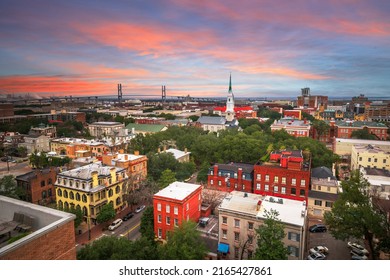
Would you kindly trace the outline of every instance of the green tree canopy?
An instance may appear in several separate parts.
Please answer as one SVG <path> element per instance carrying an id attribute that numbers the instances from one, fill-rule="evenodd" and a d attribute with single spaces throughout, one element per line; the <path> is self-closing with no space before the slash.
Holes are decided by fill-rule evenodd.
<path id="1" fill-rule="evenodd" d="M 356 139 L 376 140 L 377 140 L 377 138 L 374 134 L 370 134 L 367 128 L 364 129 L 356 130 L 352 132 L 351 137 L 351 138 Z"/>
<path id="2" fill-rule="evenodd" d="M 15 179 L 13 175 L 7 175 L 0 179 L 0 195 L 1 195 L 17 199 L 23 199 L 25 195 L 25 190 L 17 186 Z"/>
<path id="3" fill-rule="evenodd" d="M 203 240 L 202 240 L 200 236 L 200 232 L 196 230 L 196 223 L 189 221 L 184 221 L 179 227 L 175 228 L 173 232 L 168 232 L 168 240 L 166 244 L 159 247 L 160 258 L 166 260 L 200 260 L 204 259 L 207 253 L 207 250 Z"/>
<path id="4" fill-rule="evenodd" d="M 284 226 L 278 218 L 279 213 L 275 210 L 265 211 L 266 218 L 263 225 L 256 229 L 257 237 L 257 248 L 254 255 L 254 259 L 263 260 L 286 260 L 289 253 L 283 242 L 283 238 L 285 237 Z"/>
<path id="5" fill-rule="evenodd" d="M 345 240 L 352 238 L 359 239 L 363 237 L 368 242 L 371 252 L 374 252 L 374 238 L 382 239 L 389 237 L 389 232 L 387 219 L 386 215 L 373 207 L 369 193 L 369 183 L 362 176 L 358 170 L 352 172 L 349 180 L 342 182 L 342 191 L 333 206 L 331 211 L 325 213 L 324 217 L 326 223 L 329 227 L 330 232 L 336 239 Z"/>
<path id="6" fill-rule="evenodd" d="M 149 240 L 154 242 L 155 237 L 154 228 L 154 216 L 153 207 L 147 207 L 144 212 L 141 218 L 140 232 L 142 235 L 142 237 L 144 237 Z"/>
<path id="7" fill-rule="evenodd" d="M 167 169 L 163 171 L 159 180 L 158 181 L 159 189 L 162 189 L 166 187 L 170 184 L 176 181 L 177 180 L 174 172 L 169 169 Z"/>
<path id="8" fill-rule="evenodd" d="M 115 216 L 115 211 L 113 205 L 110 203 L 106 203 L 101 209 L 96 218 L 98 223 L 100 224 L 108 221 L 114 218 Z"/>

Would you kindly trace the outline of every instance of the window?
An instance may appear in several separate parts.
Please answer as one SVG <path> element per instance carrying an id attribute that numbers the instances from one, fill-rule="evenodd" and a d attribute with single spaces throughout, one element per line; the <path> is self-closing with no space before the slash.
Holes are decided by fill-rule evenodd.
<path id="1" fill-rule="evenodd" d="M 273 191 L 277 193 L 278 191 L 278 186 L 274 186 Z"/>
<path id="2" fill-rule="evenodd" d="M 50 185 L 52 184 L 52 180 L 53 179 L 49 178 L 47 184 Z"/>
<path id="3" fill-rule="evenodd" d="M 157 217 L 159 218 L 157 219 L 159 224 L 160 223 L 162 222 L 162 216 L 159 214 Z"/>
<path id="4" fill-rule="evenodd" d="M 166 217 L 166 225 L 170 225 L 170 217 Z"/>
<path id="5" fill-rule="evenodd" d="M 58 189 L 57 194 L 60 198 L 62 195 L 62 190 L 60 189 Z"/>
<path id="6" fill-rule="evenodd" d="M 246 179 L 244 178 L 246 177 L 244 173 L 242 176 L 242 179 Z"/>
<path id="7" fill-rule="evenodd" d="M 161 211 L 161 203 L 158 203 L 157 206 L 157 210 L 160 211 Z"/>
<path id="8" fill-rule="evenodd" d="M 158 228 L 158 238 L 162 238 L 162 229 L 160 228 Z"/>
<path id="9" fill-rule="evenodd" d="M 115 190 L 116 194 L 119 194 L 120 193 L 120 189 L 119 185 L 115 187 L 117 188 Z"/>
<path id="10" fill-rule="evenodd" d="M 83 202 L 87 202 L 87 197 L 84 193 L 82 196 L 82 200 Z"/>
<path id="11" fill-rule="evenodd" d="M 176 218 L 174 218 L 174 226 L 176 227 L 180 226 L 178 224 L 178 219 Z"/>
<path id="12" fill-rule="evenodd" d="M 234 250 L 234 258 L 236 259 L 240 258 L 239 257 L 240 248 L 239 247 L 235 247 Z"/>
<path id="13" fill-rule="evenodd" d="M 291 188 L 291 193 L 292 195 L 296 195 L 296 189 L 295 188 Z"/>
<path id="14" fill-rule="evenodd" d="M 213 185 L 213 180 L 210 180 L 210 184 Z"/>
<path id="15" fill-rule="evenodd" d="M 296 184 L 296 179 L 294 178 L 293 177 L 291 185 L 292 184 L 294 187 Z"/>
<path id="16" fill-rule="evenodd" d="M 274 183 L 278 183 L 279 179 L 278 175 L 277 177 L 276 175 L 274 178 Z"/>
<path id="17" fill-rule="evenodd" d="M 386 163 L 386 159 L 383 159 L 383 163 L 385 164 Z"/>
<path id="18" fill-rule="evenodd" d="M 368 162 L 371 162 L 371 158 L 368 158 Z"/>
<path id="19" fill-rule="evenodd" d="M 234 173 L 234 178 L 238 179 L 237 178 L 237 173 Z"/>
<path id="20" fill-rule="evenodd" d="M 74 198 L 74 193 L 71 191 L 69 194 L 69 198 L 73 200 Z"/>
<path id="21" fill-rule="evenodd" d="M 282 177 L 282 184 L 286 184 L 286 177 Z"/>
<path id="22" fill-rule="evenodd" d="M 300 234 L 298 233 L 292 232 L 288 232 L 288 239 L 290 240 L 299 242 L 300 240 Z"/>
<path id="23" fill-rule="evenodd" d="M 318 206 L 322 206 L 322 201 L 320 200 L 315 200 L 315 203 L 314 204 Z"/>
<path id="24" fill-rule="evenodd" d="M 250 222 L 248 222 L 248 228 L 249 230 L 253 230 L 254 228 L 254 223 Z"/>
<path id="25" fill-rule="evenodd" d="M 166 205 L 166 213 L 170 213 L 170 205 Z"/>
<path id="26" fill-rule="evenodd" d="M 47 196 L 46 191 L 42 191 L 42 199 L 45 199 Z"/>
<path id="27" fill-rule="evenodd" d="M 111 188 L 108 193 L 108 196 L 111 197 L 113 196 L 113 191 Z"/>
<path id="28" fill-rule="evenodd" d="M 239 236 L 241 235 L 237 232 L 235 232 L 234 235 L 234 241 L 238 241 L 237 242 L 239 241 Z"/>
<path id="29" fill-rule="evenodd" d="M 265 184 L 267 185 L 264 185 L 264 189 L 265 191 L 269 191 L 269 185 Z"/>
<path id="30" fill-rule="evenodd" d="M 237 228 L 241 227 L 240 226 L 240 220 L 236 219 L 234 221 L 234 226 Z"/>
<path id="31" fill-rule="evenodd" d="M 306 182 L 303 178 L 301 181 L 301 186 L 305 186 Z"/>
<path id="32" fill-rule="evenodd" d="M 288 246 L 289 255 L 291 256 L 298 257 L 299 257 L 299 249 L 297 247 L 293 246 Z"/>
<path id="33" fill-rule="evenodd" d="M 326 201 L 325 204 L 325 206 L 331 208 L 333 206 L 333 202 Z"/>
<path id="34" fill-rule="evenodd" d="M 81 197 L 79 193 L 76 193 L 76 200 L 79 201 L 81 200 Z"/>
<path id="35" fill-rule="evenodd" d="M 51 197 L 52 195 L 52 189 L 50 189 L 52 188 L 48 189 L 48 197 Z"/>
<path id="36" fill-rule="evenodd" d="M 218 186 L 221 186 L 221 180 L 218 181 Z"/>
<path id="37" fill-rule="evenodd" d="M 227 217 L 222 217 L 222 222 L 223 224 L 227 224 Z"/>
<path id="38" fill-rule="evenodd" d="M 305 196 L 305 190 L 301 189 L 300 192 L 300 196 Z"/>
<path id="39" fill-rule="evenodd" d="M 359 161 L 362 161 L 362 157 L 359 157 Z"/>
<path id="40" fill-rule="evenodd" d="M 374 160 L 375 164 L 377 162 L 377 158 L 375 158 Z"/>
<path id="41" fill-rule="evenodd" d="M 73 180 L 69 180 L 69 185 L 72 186 L 73 186 Z"/>
<path id="42" fill-rule="evenodd" d="M 68 198 L 68 193 L 65 189 L 63 192 L 63 196 L 64 198 Z"/>
<path id="43" fill-rule="evenodd" d="M 286 194 L 286 188 L 285 187 L 281 187 L 281 192 L 282 194 Z"/>
<path id="44" fill-rule="evenodd" d="M 317 186 L 317 190 L 321 190 L 321 186 Z"/>
<path id="45" fill-rule="evenodd" d="M 257 176 L 256 174 L 257 180 L 261 180 L 261 174 L 257 174 Z"/>
<path id="46" fill-rule="evenodd" d="M 265 181 L 268 182 L 269 182 L 269 175 L 265 175 Z"/>
<path id="47" fill-rule="evenodd" d="M 41 182 L 41 187 L 44 187 L 45 185 L 45 181 L 43 179 Z"/>
<path id="48" fill-rule="evenodd" d="M 261 186 L 258 182 L 256 185 L 256 190 L 260 190 L 261 188 Z"/>
<path id="49" fill-rule="evenodd" d="M 119 206 L 121 203 L 121 198 L 119 197 L 117 197 L 116 202 L 116 206 Z"/>
<path id="50" fill-rule="evenodd" d="M 210 175 L 213 175 L 213 171 L 210 171 Z"/>
<path id="51" fill-rule="evenodd" d="M 174 214 L 177 215 L 178 215 L 178 207 L 176 206 L 174 206 Z"/>

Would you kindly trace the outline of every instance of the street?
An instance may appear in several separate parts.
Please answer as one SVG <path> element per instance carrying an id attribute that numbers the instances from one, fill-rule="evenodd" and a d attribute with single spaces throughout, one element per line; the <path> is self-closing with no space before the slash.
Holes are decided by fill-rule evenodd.
<path id="1" fill-rule="evenodd" d="M 118 237 L 122 236 L 127 238 L 129 240 L 135 240 L 142 236 L 140 232 L 139 233 L 140 222 L 143 212 L 143 211 L 139 213 L 134 213 L 134 216 L 130 219 L 126 221 L 122 221 L 124 222 L 117 228 L 113 231 L 106 230 L 102 233 L 107 236 L 114 236 Z"/>

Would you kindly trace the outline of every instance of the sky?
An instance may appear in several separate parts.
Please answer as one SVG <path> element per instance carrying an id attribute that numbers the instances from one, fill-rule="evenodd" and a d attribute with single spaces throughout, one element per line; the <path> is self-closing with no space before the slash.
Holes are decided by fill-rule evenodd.
<path id="1" fill-rule="evenodd" d="M 236 97 L 286 98 L 301 95 L 301 88 L 310 87 L 312 95 L 327 95 L 331 97 L 347 97 L 361 94 L 378 97 L 390 97 L 390 1 L 386 0 L 238 0 L 114 0 L 110 1 L 88 0 L 36 0 L 32 1 L 0 0 L 0 94 L 29 94 L 42 97 L 57 96 L 117 95 L 117 84 L 122 84 L 122 94 L 142 97 L 161 96 L 161 86 L 165 84 L 167 96 L 222 97 L 227 95 L 230 74 L 232 75 L 233 91 Z"/>

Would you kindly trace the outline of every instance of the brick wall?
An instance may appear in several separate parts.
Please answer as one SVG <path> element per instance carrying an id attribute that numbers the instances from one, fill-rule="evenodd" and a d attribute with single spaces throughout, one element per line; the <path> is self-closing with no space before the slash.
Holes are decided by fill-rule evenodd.
<path id="1" fill-rule="evenodd" d="M 0 259 L 9 260 L 75 260 L 76 256 L 75 237 L 74 224 L 73 220 L 51 231 L 12 251 L 7 254 L 0 257 Z"/>

